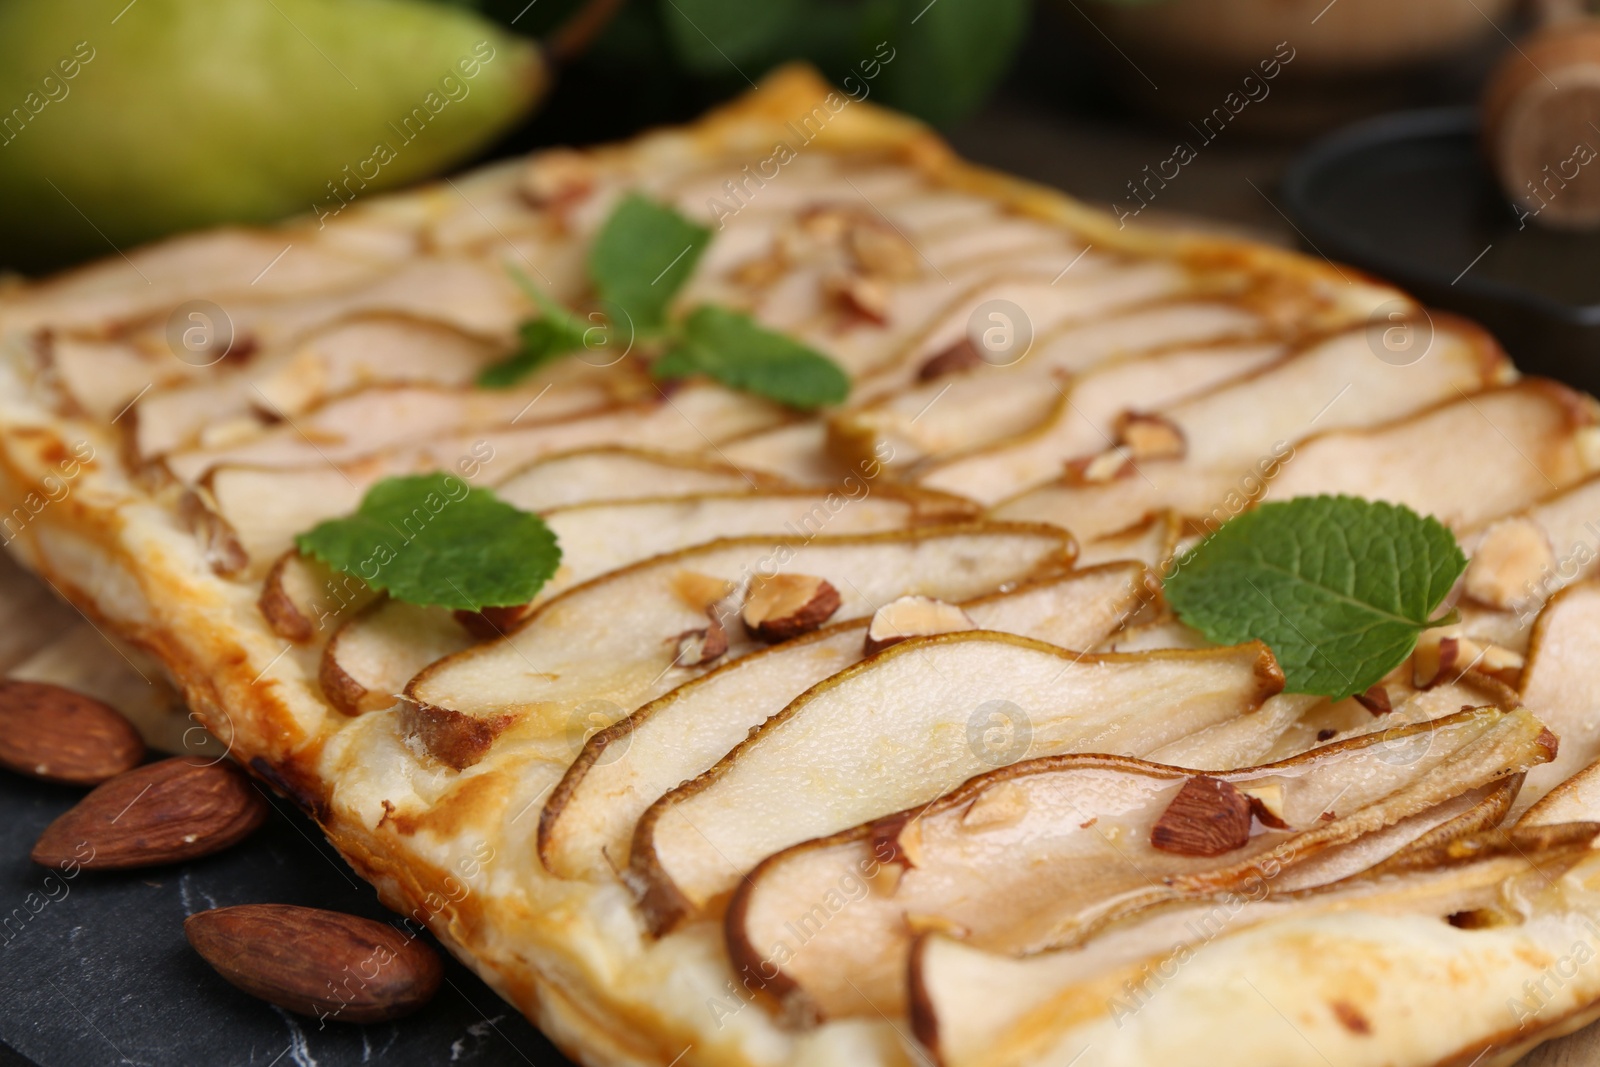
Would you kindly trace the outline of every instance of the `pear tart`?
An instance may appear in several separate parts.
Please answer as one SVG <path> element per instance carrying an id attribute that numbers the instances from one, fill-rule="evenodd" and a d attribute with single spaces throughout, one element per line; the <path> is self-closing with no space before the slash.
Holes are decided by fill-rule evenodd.
<path id="1" fill-rule="evenodd" d="M 920 124 L 837 94 L 793 68 L 694 125 L 587 151 L 553 150 L 308 222 L 188 235 L 0 294 L 0 454 L 7 547 L 106 628 L 155 655 L 235 760 L 301 806 L 388 905 L 427 927 L 575 1058 L 587 1064 L 804 1065 L 1501 1064 L 1600 1015 L 1600 728 L 1597 404 L 1557 383 L 1520 377 L 1488 334 L 1381 283 L 1287 251 L 1181 233 L 1125 228 L 1061 195 L 964 164 Z M 1177 553 L 1259 502 L 1331 493 L 1402 503 L 1449 526 L 1471 559 L 1450 620 L 1379 684 L 1344 701 L 1293 693 L 1267 644 L 1212 646 L 1165 607 L 1160 574 Z M 588 250 L 614 206 L 636 192 L 714 230 L 674 309 L 720 304 L 829 357 L 849 378 L 846 401 L 809 415 L 701 377 L 663 386 L 638 359 L 557 358 L 505 389 L 476 386 L 537 312 L 515 271 L 567 306 L 586 301 Z M 355 508 L 386 477 L 442 471 L 543 519 L 563 547 L 562 566 L 528 604 L 470 612 L 405 603 L 297 551 L 295 536 Z"/>

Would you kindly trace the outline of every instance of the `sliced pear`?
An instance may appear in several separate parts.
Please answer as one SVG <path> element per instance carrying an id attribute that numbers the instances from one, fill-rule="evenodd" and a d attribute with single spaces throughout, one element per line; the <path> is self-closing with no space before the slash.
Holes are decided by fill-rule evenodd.
<path id="1" fill-rule="evenodd" d="M 776 409 L 721 389 L 687 386 L 669 404 L 664 402 L 621 406 L 595 416 L 445 438 L 428 445 L 405 448 L 336 465 L 318 459 L 303 467 L 256 468 L 225 464 L 211 469 L 200 481 L 210 487 L 221 515 L 237 528 L 252 560 L 268 559 L 289 547 L 293 536 L 324 519 L 352 512 L 368 486 L 381 477 L 435 470 L 458 473 L 465 479 L 492 482 L 496 470 L 517 468 L 545 456 L 612 441 L 631 441 L 645 447 L 691 448 L 783 419 Z"/>
<path id="2" fill-rule="evenodd" d="M 58 383 L 66 392 L 79 411 L 103 422 L 120 421 L 130 403 L 148 390 L 182 378 L 194 369 L 174 359 L 159 361 L 149 358 L 133 346 L 121 341 L 92 340 L 67 337 L 51 337 L 40 344 Z"/>
<path id="3" fill-rule="evenodd" d="M 291 550 L 280 556 L 268 574 L 258 601 L 258 608 L 276 634 L 296 643 L 308 643 L 319 637 L 326 638 L 343 622 L 371 602 L 377 594 L 371 588 L 354 576 L 337 572 L 319 562 Z"/>
<path id="4" fill-rule="evenodd" d="M 973 524 L 841 537 L 760 537 L 724 540 L 655 558 L 605 576 L 545 603 L 512 636 L 441 660 L 417 675 L 406 694 L 425 708 L 441 708 L 476 716 L 519 715 L 518 739 L 570 760 L 569 718 L 576 705 L 602 703 L 611 709 L 601 727 L 706 670 L 678 664 L 680 637 L 706 625 L 705 587 L 716 582 L 742 600 L 744 589 L 756 575 L 811 574 L 831 582 L 841 598 L 835 621 L 869 617 L 880 604 L 928 585 L 948 599 L 969 599 L 1018 581 L 1063 571 L 1072 551 L 1066 533 L 1052 527 Z M 729 647 L 722 662 L 731 662 L 761 645 L 736 624 L 728 626 Z"/>
<path id="5" fill-rule="evenodd" d="M 322 520 L 355 511 L 371 479 L 327 465 L 298 469 L 277 469 L 230 466 L 215 467 L 202 481 L 219 515 L 236 531 L 241 546 L 253 565 L 264 565 L 291 549 L 295 535 L 309 530 Z"/>
<path id="6" fill-rule="evenodd" d="M 1311 858 L 1550 758 L 1553 741 L 1531 713 L 1478 709 L 1396 732 L 1332 745 L 1282 763 L 1201 777 L 1167 766 L 1093 755 L 1049 757 L 990 771 L 931 803 L 788 849 L 763 861 L 735 890 L 725 924 L 734 970 L 748 975 L 781 954 L 785 960 L 766 988 L 787 997 L 792 1015 L 826 1018 L 905 1011 L 905 964 L 918 918 L 960 931 L 969 944 L 1018 956 L 1079 941 L 1093 929 L 1138 910 L 1266 883 Z M 875 888 L 835 914 L 822 902 L 830 891 L 872 883 Z"/>
<path id="7" fill-rule="evenodd" d="M 403 384 L 454 387 L 470 385 L 479 369 L 498 355 L 500 347 L 435 323 L 398 316 L 379 316 L 336 322 L 277 352 L 253 353 L 243 369 L 226 362 L 166 388 L 159 388 L 141 397 L 137 410 L 140 428 L 135 442 L 141 457 L 150 459 L 197 440 L 209 445 L 219 422 L 248 426 L 252 420 L 258 430 L 276 420 L 299 415 L 330 398 L 370 386 Z"/>
<path id="8" fill-rule="evenodd" d="M 291 300 L 273 299 L 253 293 L 230 301 L 225 305 L 236 335 L 250 337 L 265 350 L 288 345 L 333 322 L 364 315 L 396 314 L 436 322 L 468 334 L 492 340 L 507 348 L 514 339 L 516 326 L 530 314 L 529 303 L 497 258 L 446 255 L 412 256 L 355 285 L 323 290 Z M 164 319 L 144 332 L 143 339 L 161 345 L 165 327 Z M 292 252 L 267 274 L 269 278 L 294 257 Z M 267 260 L 283 249 L 280 243 Z"/>
<path id="9" fill-rule="evenodd" d="M 1160 575 L 1176 554 L 1182 531 L 1181 517 L 1170 511 L 1160 511 L 1123 530 L 1105 534 L 1080 546 L 1079 565 L 1083 566 L 1116 560 L 1138 560 Z"/>
<path id="10" fill-rule="evenodd" d="M 793 415 L 785 408 L 703 381 L 664 393 L 653 394 L 653 399 L 622 405 L 591 416 L 445 436 L 424 445 L 384 454 L 383 461 L 391 468 L 401 470 L 450 469 L 486 450 L 490 458 L 479 464 L 490 472 L 499 469 L 514 469 L 550 455 L 603 444 L 673 450 L 706 449 L 716 455 L 721 442 L 789 422 Z"/>
<path id="11" fill-rule="evenodd" d="M 409 604 L 385 598 L 347 617 L 324 646 L 319 671 L 319 682 L 325 698 L 343 713 L 353 715 L 390 707 L 399 699 L 407 683 L 427 664 L 470 647 L 475 640 L 447 609 Z"/>
<path id="12" fill-rule="evenodd" d="M 1150 409 L 1180 429 L 1189 446 L 1182 460 L 1114 465 L 1103 484 L 1049 485 L 998 506 L 997 513 L 1051 515 L 1088 539 L 1129 526 L 1156 508 L 1171 507 L 1190 517 L 1209 516 L 1236 501 L 1241 510 L 1293 453 L 1292 443 L 1315 431 L 1375 426 L 1478 389 L 1509 374 L 1504 358 L 1482 332 L 1464 327 L 1438 330 L 1429 357 L 1403 368 L 1376 359 L 1368 347 L 1365 330 L 1349 331 L 1318 342 L 1248 376 L 1176 404 Z M 1085 434 L 1068 411 L 1059 422 L 937 469 L 921 480 L 925 484 L 990 503 L 1061 476 L 1066 461 L 1085 457 Z M 1088 454 L 1097 459 L 1115 454 L 1097 434 Z"/>
<path id="13" fill-rule="evenodd" d="M 285 467 L 348 462 L 370 454 L 474 427 L 507 427 L 515 422 L 533 424 L 598 412 L 614 404 L 610 390 L 592 382 L 560 390 L 463 391 L 407 386 L 368 389 L 330 402 L 307 414 L 259 430 L 240 442 L 178 450 L 165 457 L 167 468 L 182 481 L 191 482 L 218 464 Z M 148 419 L 141 411 L 141 425 Z"/>
<path id="14" fill-rule="evenodd" d="M 882 462 L 876 460 L 854 470 L 834 458 L 826 448 L 827 431 L 824 422 L 810 420 L 758 431 L 723 444 L 716 450 L 719 458 L 745 471 L 783 479 L 794 484 L 807 485 L 834 485 L 853 477 L 857 480 L 877 478 L 882 470 Z"/>
<path id="15" fill-rule="evenodd" d="M 312 242 L 297 243 L 296 256 L 286 256 L 268 273 L 261 268 L 281 254 L 288 239 L 273 231 L 220 228 L 161 241 L 128 251 L 128 259 L 104 260 L 61 274 L 0 301 L 0 320 L 8 332 L 50 328 L 104 334 L 123 324 L 156 315 L 164 316 L 185 300 L 202 298 L 229 303 L 225 298 L 246 295 L 281 299 L 358 285 L 386 272 L 386 265 Z M 130 262 L 137 273 L 128 272 Z"/>
<path id="16" fill-rule="evenodd" d="M 1560 755 L 1548 766 L 1530 772 L 1512 816 L 1528 812 L 1531 823 L 1586 820 L 1573 818 L 1587 811 L 1600 817 L 1600 806 L 1587 806 L 1596 788 L 1590 781 L 1600 777 L 1596 761 L 1600 759 L 1600 676 L 1595 667 L 1600 661 L 1600 584 L 1592 581 L 1569 586 L 1551 599 L 1536 623 L 1521 692 L 1522 701 L 1543 718 L 1562 741 Z"/>
<path id="17" fill-rule="evenodd" d="M 902 642 L 815 687 L 773 717 L 706 773 L 661 798 L 641 817 L 634 836 L 627 879 L 653 929 L 662 930 L 715 907 L 763 857 L 808 838 L 833 833 L 870 818 L 933 800 L 983 770 L 1033 756 L 1082 751 L 1109 751 L 1137 755 L 1254 709 L 1283 686 L 1281 672 L 1263 644 L 1217 650 L 1098 656 L 1074 652 L 1013 635 L 971 631 Z"/>
<path id="18" fill-rule="evenodd" d="M 1499 826 L 1506 819 L 1524 776 L 1514 774 L 1466 792 L 1353 841 L 1326 850 L 1302 863 L 1297 863 L 1273 881 L 1272 892 L 1282 894 L 1323 886 L 1362 874 L 1425 865 L 1425 861 L 1461 841 L 1478 836 Z"/>
<path id="19" fill-rule="evenodd" d="M 573 505 L 549 510 L 544 516 L 563 548 L 561 568 L 539 594 L 545 600 L 573 586 L 643 559 L 724 537 L 738 537 L 761 534 L 807 537 L 825 533 L 838 535 L 900 529 L 921 523 L 959 521 L 975 517 L 975 506 L 946 495 L 885 487 L 874 490 L 866 488 L 855 497 L 825 490 L 795 489 L 724 493 Z"/>
<path id="20" fill-rule="evenodd" d="M 878 442 L 888 440 L 897 445 L 896 465 L 906 466 L 921 458 L 966 450 L 1017 434 L 1049 416 L 1059 395 L 1058 379 L 1087 372 L 1115 358 L 1120 363 L 1143 351 L 1233 334 L 1247 335 L 1260 329 L 1260 319 L 1230 304 L 1180 303 L 1137 310 L 1118 317 L 1072 326 L 1036 343 L 1033 350 L 1015 362 L 989 365 L 963 334 L 921 366 L 916 381 L 897 391 L 835 415 L 829 426 L 835 452 L 848 457 L 871 454 Z M 1171 373 L 1188 374 L 1192 384 L 1170 383 L 1152 368 L 1144 385 L 1158 389 L 1154 395 L 1127 402 L 1150 406 L 1207 387 L 1229 376 L 1227 356 L 1232 355 L 1236 375 L 1283 353 L 1281 344 L 1225 345 L 1188 350 L 1191 357 L 1207 352 L 1219 358 L 1213 366 L 1196 359 L 1164 363 Z"/>
<path id="21" fill-rule="evenodd" d="M 1013 343 L 1020 343 L 1021 331 L 1028 330 L 1036 340 L 1047 336 L 1064 323 L 1093 318 L 1133 306 L 1183 293 L 1189 282 L 1185 272 L 1171 263 L 1151 260 L 1120 266 L 1099 261 L 1091 271 L 1087 256 L 1073 271 L 1055 280 L 1048 275 L 1028 278 L 1019 274 L 990 280 L 953 301 L 916 340 L 898 355 L 892 367 L 880 369 L 863 385 L 870 396 L 911 383 L 927 361 L 975 331 L 998 330 L 991 350 L 1003 351 Z M 1012 321 L 1016 314 L 1002 310 L 998 317 L 989 317 L 981 309 L 992 301 L 1004 301 L 1021 310 L 1023 322 Z M 1064 266 L 1073 253 L 1068 253 L 1062 260 Z M 975 313 L 982 321 L 973 324 Z"/>
<path id="22" fill-rule="evenodd" d="M 694 452 L 673 453 L 622 447 L 600 447 L 541 459 L 497 482 L 496 494 L 521 509 L 541 512 L 552 508 L 603 501 L 611 502 L 658 497 L 785 488 L 785 479 L 759 472 L 745 472 L 712 454 L 708 457 Z"/>
<path id="23" fill-rule="evenodd" d="M 1281 356 L 1285 346 L 1268 343 L 1181 349 L 1087 368 L 1078 379 L 1062 375 L 1006 375 L 1003 368 L 981 368 L 954 380 L 936 380 L 920 388 L 897 394 L 880 405 L 839 414 L 830 425 L 830 446 L 846 460 L 892 447 L 896 466 L 910 467 L 920 463 L 932 468 L 1015 437 L 1040 424 L 1064 422 L 1063 408 L 1072 409 L 1081 437 L 1075 442 L 1062 437 L 1056 444 L 1067 455 L 1096 450 L 1115 438 L 1116 417 L 1134 405 L 1162 406 L 1245 374 Z"/>
<path id="24" fill-rule="evenodd" d="M 590 738 L 545 807 L 539 829 L 540 854 L 548 870 L 561 877 L 598 877 L 627 866 L 631 834 L 640 815 L 668 790 L 706 771 L 748 734 L 808 688 L 863 660 L 868 618 L 831 625 L 809 636 L 744 657 L 682 685 Z M 963 608 L 975 624 L 987 630 L 1015 633 L 1067 647 L 1089 647 L 1138 610 L 1146 590 L 1147 573 L 1137 563 L 1109 565 L 1027 584 L 1015 590 L 963 602 Z M 946 579 L 931 572 L 922 584 L 923 595 L 939 595 Z"/>
<path id="25" fill-rule="evenodd" d="M 1227 1062 L 1245 1067 L 1338 1063 L 1466 1064 L 1488 1049 L 1505 1049 L 1513 1058 L 1550 1028 L 1572 1025 L 1600 994 L 1592 969 L 1577 968 L 1576 980 L 1550 983 L 1547 968 L 1591 941 L 1600 859 L 1587 849 L 1597 827 L 1581 824 L 1488 836 L 1459 860 L 1397 877 L 1359 878 L 1313 894 L 1255 900 L 1230 894 L 1141 921 L 1073 949 L 1013 960 L 935 933 L 918 943 L 911 965 L 913 1030 L 943 1067 L 1061 1067 L 1093 1048 L 1096 1062 L 1123 1064 L 1185 1062 L 1198 1049 L 1227 1049 Z M 1475 929 L 1451 923 L 1476 915 L 1503 915 L 1505 924 Z M 1417 1019 L 1450 1018 L 1449 1027 L 1417 1027 Z M 1527 995 L 1542 979 L 1550 996 Z"/>
<path id="26" fill-rule="evenodd" d="M 1554 489 L 1568 486 L 1590 474 L 1598 462 L 1595 403 L 1555 382 L 1524 378 L 1517 383 L 1458 398 L 1389 426 L 1324 433 L 1301 442 L 1265 494 L 1268 501 L 1321 493 L 1348 493 L 1407 505 L 1462 530 L 1530 506 Z"/>

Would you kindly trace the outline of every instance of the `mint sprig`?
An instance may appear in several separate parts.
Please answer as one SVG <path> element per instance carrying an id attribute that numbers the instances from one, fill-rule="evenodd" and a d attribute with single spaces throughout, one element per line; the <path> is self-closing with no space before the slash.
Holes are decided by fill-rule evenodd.
<path id="1" fill-rule="evenodd" d="M 299 551 L 408 603 L 471 611 L 527 603 L 554 574 L 562 556 L 555 537 L 540 517 L 509 505 L 486 488 L 473 488 L 453 475 L 435 473 L 383 479 L 367 491 L 355 514 L 323 522 L 295 539 Z"/>
<path id="2" fill-rule="evenodd" d="M 587 269 L 600 299 L 624 309 L 640 335 L 654 334 L 664 326 L 667 308 L 679 290 L 687 282 L 711 238 L 711 231 L 686 219 L 674 210 L 635 193 L 625 197 L 611 213 L 592 245 Z"/>
<path id="3" fill-rule="evenodd" d="M 479 374 L 478 385 L 488 388 L 509 388 L 542 366 L 561 356 L 585 347 L 595 332 L 595 328 L 568 310 L 538 287 L 524 272 L 509 266 L 508 271 L 516 282 L 540 309 L 540 317 L 525 322 L 520 326 L 520 346 L 510 357 L 486 368 Z"/>
<path id="4" fill-rule="evenodd" d="M 784 334 L 764 328 L 748 315 L 713 305 L 700 306 L 679 322 L 668 318 L 671 303 L 691 275 L 711 237 L 711 231 L 688 220 L 669 207 L 634 193 L 623 199 L 604 224 L 591 249 L 586 269 L 597 300 L 611 322 L 609 328 L 590 324 L 563 307 L 517 269 L 511 274 L 540 308 L 540 316 L 522 325 L 519 350 L 481 372 L 477 384 L 487 388 L 509 388 L 552 360 L 581 349 L 620 344 L 624 353 L 638 343 L 645 350 L 664 353 L 652 363 L 651 374 L 659 380 L 680 380 L 700 373 L 729 387 L 806 411 L 845 400 L 851 383 L 841 368 L 826 356 Z"/>
<path id="5" fill-rule="evenodd" d="M 1423 630 L 1452 621 L 1433 617 L 1466 567 L 1466 560 L 1449 528 L 1402 506 L 1345 496 L 1318 496 L 1264 504 L 1225 523 L 1216 533 L 1177 560 L 1164 583 L 1166 599 L 1181 620 L 1220 645 L 1260 639 L 1272 649 L 1287 677 L 1287 690 L 1341 699 L 1365 690 L 1407 659 Z"/>
<path id="6" fill-rule="evenodd" d="M 850 380 L 836 364 L 784 335 L 763 329 L 750 316 L 711 305 L 699 307 L 687 317 L 673 347 L 651 367 L 654 377 L 670 380 L 702 373 L 730 387 L 761 396 L 804 410 L 842 402 L 849 392 Z"/>

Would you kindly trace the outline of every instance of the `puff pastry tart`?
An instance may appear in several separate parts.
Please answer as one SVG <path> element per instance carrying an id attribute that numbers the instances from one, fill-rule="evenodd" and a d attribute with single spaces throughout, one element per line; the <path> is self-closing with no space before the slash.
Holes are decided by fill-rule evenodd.
<path id="1" fill-rule="evenodd" d="M 8 549 L 109 629 L 157 656 L 231 757 L 303 807 L 389 906 L 425 925 L 574 1058 L 592 1065 L 1384 1065 L 1504 1064 L 1600 1015 L 1600 770 L 1600 590 L 1595 571 L 1600 455 L 1595 402 L 1555 382 L 1521 377 L 1484 330 L 1322 260 L 1211 236 L 1128 228 L 1051 191 L 963 164 L 928 130 L 790 69 L 695 124 L 588 151 L 553 150 L 306 222 L 188 235 L 0 294 L 0 458 Z M 1173 554 L 1257 503 L 1325 493 L 1402 503 L 1449 526 L 1470 558 L 1450 625 L 1427 631 L 1409 661 L 1355 699 L 1294 694 L 1266 644 L 1214 645 L 1173 619 L 1159 588 Z M 555 358 L 500 390 L 476 385 L 538 312 L 517 272 L 562 306 L 583 306 L 594 235 L 636 193 L 712 230 L 668 316 L 717 305 L 826 355 L 850 380 L 845 400 L 804 413 L 700 375 L 664 385 L 636 359 Z M 530 604 L 473 613 L 407 603 L 297 551 L 296 535 L 354 510 L 383 479 L 436 471 L 541 517 L 563 548 L 561 567 Z"/>

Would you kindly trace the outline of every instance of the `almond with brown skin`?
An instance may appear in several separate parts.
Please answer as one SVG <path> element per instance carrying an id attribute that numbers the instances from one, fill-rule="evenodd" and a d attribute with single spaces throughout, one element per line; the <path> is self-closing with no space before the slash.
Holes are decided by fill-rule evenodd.
<path id="1" fill-rule="evenodd" d="M 137 766 L 144 759 L 145 747 L 137 731 L 119 712 L 102 702 L 60 686 L 37 682 L 0 680 L 0 766 L 41 780 L 72 785 L 96 785 Z"/>
<path id="2" fill-rule="evenodd" d="M 820 577 L 795 574 L 778 574 L 771 577 L 752 580 L 743 611 L 743 620 L 749 631 L 762 640 L 773 643 L 790 639 L 818 628 L 840 608 L 842 599 L 836 588 Z"/>
<path id="3" fill-rule="evenodd" d="M 1187 856 L 1210 857 L 1223 855 L 1248 843 L 1253 811 L 1250 798 L 1229 782 L 1207 776 L 1189 778 L 1151 830 L 1151 846 L 1161 851 Z"/>
<path id="4" fill-rule="evenodd" d="M 959 340 L 929 358 L 918 371 L 919 380 L 928 381 L 951 374 L 960 373 L 975 368 L 984 362 L 978 349 L 968 337 L 963 335 Z"/>
<path id="5" fill-rule="evenodd" d="M 185 934 L 192 947 L 228 982 L 249 994 L 286 1009 L 323 1020 L 363 1023 L 393 1020 L 418 1010 L 436 994 L 444 972 L 437 952 L 386 924 L 328 910 L 273 904 L 251 904 L 199 912 L 185 920 Z"/>
<path id="6" fill-rule="evenodd" d="M 1391 699 L 1385 686 L 1380 683 L 1372 686 L 1363 693 L 1354 694 L 1354 699 L 1375 717 L 1390 713 L 1393 709 Z"/>
<path id="7" fill-rule="evenodd" d="M 231 762 L 195 763 L 185 757 L 175 757 L 131 770 L 101 784 L 47 827 L 30 854 L 35 863 L 52 868 L 72 859 L 91 869 L 125 869 L 180 862 L 216 852 L 243 839 L 262 824 L 270 808 L 246 775 Z M 82 860 L 81 847 L 93 848 L 92 859 Z"/>
<path id="8" fill-rule="evenodd" d="M 727 631 L 716 608 L 712 606 L 707 609 L 709 622 L 706 628 L 686 631 L 677 638 L 677 652 L 674 663 L 681 667 L 697 667 L 707 665 L 724 655 L 730 646 Z"/>

